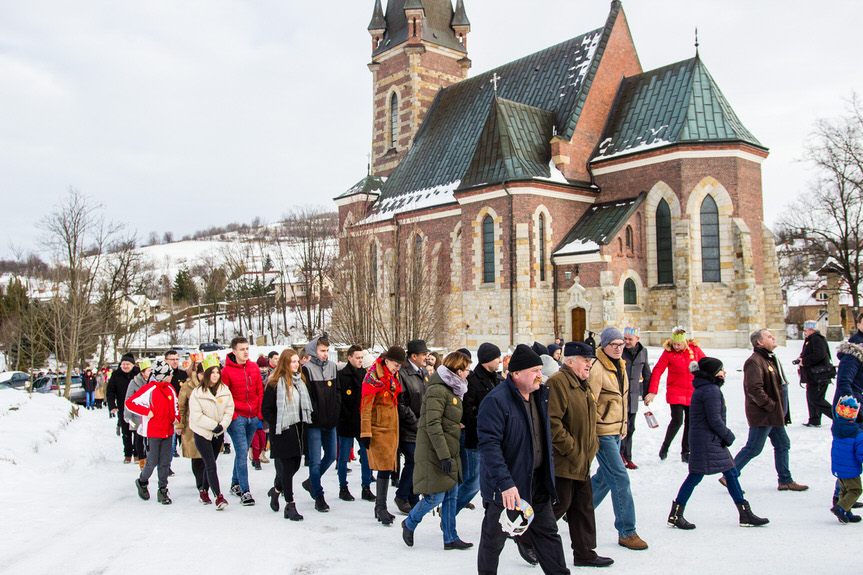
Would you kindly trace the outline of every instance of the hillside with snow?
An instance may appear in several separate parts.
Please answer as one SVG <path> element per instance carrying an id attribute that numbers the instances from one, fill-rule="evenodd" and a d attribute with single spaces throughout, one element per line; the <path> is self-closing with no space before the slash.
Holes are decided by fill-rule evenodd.
<path id="1" fill-rule="evenodd" d="M 339 500 L 335 468 L 326 473 L 323 481 L 331 512 L 324 514 L 314 511 L 312 500 L 298 485 L 307 475 L 307 467 L 299 471 L 294 488 L 303 523 L 292 523 L 268 508 L 266 494 L 274 478 L 273 464 L 265 464 L 262 471 L 249 470 L 256 507 L 243 507 L 229 494 L 230 505 L 223 513 L 198 502 L 188 459 L 175 459 L 169 488 L 175 504 L 167 506 L 141 501 L 135 493 L 136 466 L 122 464 L 122 446 L 105 411 L 80 411 L 78 418 L 70 419 L 70 404 L 59 398 L 0 391 L 0 483 L 5 532 L 0 541 L 0 572 L 11 574 L 42 573 L 128 575 L 163 573 L 233 573 L 258 572 L 337 575 L 427 573 L 476 573 L 476 549 L 444 552 L 438 517 L 428 515 L 416 532 L 416 546 L 408 549 L 401 540 L 400 517 L 392 528 L 383 527 L 373 518 L 373 504 L 360 500 L 350 503 Z M 792 575 L 840 571 L 854 572 L 863 525 L 840 525 L 829 511 L 834 480 L 830 474 L 830 430 L 801 427 L 807 416 L 804 391 L 795 383 L 790 387 L 793 424 L 787 429 L 792 440 L 791 469 L 795 480 L 811 487 L 804 493 L 778 492 L 770 444 L 744 471 L 740 480 L 755 513 L 771 519 L 765 528 L 740 529 L 734 504 L 713 475 L 701 483 L 687 507 L 686 516 L 698 529 L 686 532 L 665 526 L 670 505 L 688 470 L 679 460 L 679 438 L 665 462 L 656 457 L 669 417 L 663 388 L 652 409 L 660 421 L 659 429 L 648 429 L 641 414 L 634 440 L 634 460 L 641 468 L 630 473 L 637 514 L 638 531 L 651 547 L 638 553 L 618 547 L 610 499 L 596 510 L 598 553 L 616 560 L 609 572 L 665 575 L 669 573 L 734 574 L 777 573 Z M 742 366 L 749 350 L 715 350 L 730 372 L 724 391 L 728 407 L 728 424 L 738 437 L 731 449 L 734 454 L 745 444 L 747 427 L 743 411 Z M 482 514 L 480 504 L 476 511 L 464 510 L 458 517 L 458 533 L 463 540 L 478 544 Z M 507 543 L 499 564 L 501 574 L 538 573 L 519 558 L 514 545 Z M 792 342 L 791 347 L 777 350 L 790 377 L 793 371 L 790 361 L 799 354 L 800 342 Z M 230 484 L 232 454 L 218 458 L 223 491 Z M 348 483 L 355 496 L 359 495 L 359 465 L 354 461 Z M 567 525 L 561 521 L 558 525 L 570 560 Z M 649 348 L 650 360 L 656 362 L 660 349 Z"/>

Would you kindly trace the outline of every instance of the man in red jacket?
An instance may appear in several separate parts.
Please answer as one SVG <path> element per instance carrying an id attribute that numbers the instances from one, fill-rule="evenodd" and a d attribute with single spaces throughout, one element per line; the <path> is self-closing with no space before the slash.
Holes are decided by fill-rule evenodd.
<path id="1" fill-rule="evenodd" d="M 146 501 L 150 496 L 147 487 L 149 479 L 156 467 L 158 467 L 158 488 L 157 501 L 166 505 L 172 503 L 167 488 L 172 451 L 172 438 L 174 434 L 174 423 L 179 420 L 177 396 L 170 383 L 173 371 L 169 365 L 163 361 L 157 361 L 151 375 L 151 380 L 144 385 L 125 402 L 125 406 L 128 410 L 141 416 L 141 432 L 148 440 L 147 460 L 136 482 L 139 496 Z"/>
<path id="2" fill-rule="evenodd" d="M 263 385 L 259 367 L 249 359 L 249 341 L 244 337 L 235 337 L 231 343 L 232 352 L 227 355 L 221 376 L 224 384 L 230 389 L 235 405 L 233 420 L 227 430 L 234 446 L 235 452 L 231 486 L 230 490 L 232 494 L 241 498 L 242 505 L 249 506 L 254 505 L 255 501 L 249 490 L 247 459 L 250 444 L 261 421 L 261 405 Z"/>

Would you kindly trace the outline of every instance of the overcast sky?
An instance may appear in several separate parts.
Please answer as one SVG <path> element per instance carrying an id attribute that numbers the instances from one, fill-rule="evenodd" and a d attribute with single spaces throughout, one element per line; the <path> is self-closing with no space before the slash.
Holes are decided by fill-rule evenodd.
<path id="1" fill-rule="evenodd" d="M 374 2 L 370 0 L 153 0 L 138 2 L 101 0 L 2 0 L 0 12 L 0 257 L 11 257 L 13 244 L 28 250 L 39 250 L 38 222 L 72 185 L 103 204 L 108 218 L 125 222 L 145 239 L 151 231 L 183 234 L 233 221 L 276 220 L 294 204 L 327 203 L 365 175 L 371 130 L 370 38 L 366 30 Z M 698 26 L 702 59 L 745 125 L 771 150 L 762 168 L 767 222 L 772 223 L 785 204 L 804 191 L 810 175 L 799 159 L 815 119 L 839 115 L 853 91 L 863 94 L 860 39 L 861 3 L 853 0 L 724 0 L 720 1 L 624 0 L 623 5 L 645 71 L 693 56 L 694 30 Z M 608 0 L 465 0 L 472 27 L 468 42 L 474 75 L 603 25 L 609 9 Z"/>

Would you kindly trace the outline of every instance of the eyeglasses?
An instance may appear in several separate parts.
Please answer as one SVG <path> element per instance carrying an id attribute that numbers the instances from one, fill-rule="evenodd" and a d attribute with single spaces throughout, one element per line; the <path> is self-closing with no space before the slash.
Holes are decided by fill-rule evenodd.
<path id="1" fill-rule="evenodd" d="M 621 349 L 626 345 L 623 343 L 609 343 L 611 344 L 607 344 L 613 349 L 617 349 L 617 350 Z"/>

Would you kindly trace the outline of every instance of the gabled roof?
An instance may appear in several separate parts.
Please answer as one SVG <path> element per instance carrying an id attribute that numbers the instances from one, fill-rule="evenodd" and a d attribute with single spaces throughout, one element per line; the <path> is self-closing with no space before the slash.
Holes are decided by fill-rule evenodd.
<path id="1" fill-rule="evenodd" d="M 495 97 L 469 166 L 461 182 L 461 189 L 492 182 L 537 177 L 549 178 L 550 174 L 549 162 L 551 158 L 549 143 L 553 135 L 553 116 L 551 112 L 501 98 Z"/>
<path id="2" fill-rule="evenodd" d="M 644 200 L 646 193 L 642 192 L 637 197 L 595 204 L 589 208 L 552 252 L 555 257 L 596 252 L 618 234 L 623 225 L 635 212 Z"/>
<path id="3" fill-rule="evenodd" d="M 336 200 L 343 199 L 355 195 L 365 193 L 378 193 L 386 179 L 381 177 L 372 175 L 367 175 L 344 193 L 333 199 Z"/>
<path id="4" fill-rule="evenodd" d="M 451 25 L 454 14 L 451 0 L 388 0 L 385 17 L 385 25 L 386 31 L 380 44 L 373 53 L 373 57 L 408 41 L 408 24 L 404 10 L 414 8 L 423 8 L 425 12 L 422 31 L 422 40 L 464 53 L 466 53 L 465 47 L 459 41 Z"/>
<path id="5" fill-rule="evenodd" d="M 589 87 L 589 73 L 599 57 L 599 47 L 610 30 L 610 24 L 513 62 L 470 78 L 439 91 L 428 112 L 409 151 L 383 186 L 375 213 L 393 206 L 395 198 L 405 197 L 401 211 L 415 208 L 407 196 L 432 193 L 436 190 L 450 190 L 440 195 L 441 199 L 453 201 L 451 191 L 459 187 L 478 152 L 479 142 L 493 109 L 495 96 L 499 99 L 549 112 L 558 133 L 565 139 L 561 126 L 575 125 L 583 94 Z M 499 78 L 496 95 L 491 80 L 495 75 Z M 484 183 L 500 183 L 501 179 Z M 550 146 L 550 136 L 544 146 Z M 501 173 L 493 168 L 489 172 Z"/>
<path id="6" fill-rule="evenodd" d="M 700 58 L 696 57 L 625 79 L 619 88 L 612 114 L 606 126 L 595 161 L 677 143 L 720 142 L 740 142 L 766 149 L 740 121 Z"/>

